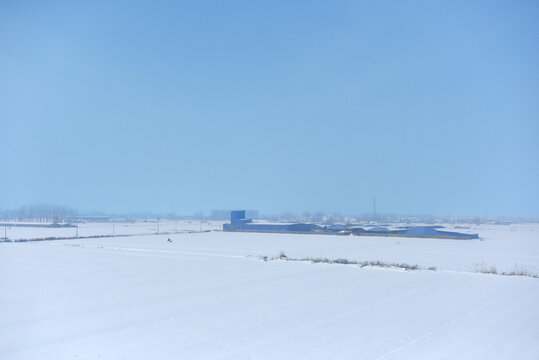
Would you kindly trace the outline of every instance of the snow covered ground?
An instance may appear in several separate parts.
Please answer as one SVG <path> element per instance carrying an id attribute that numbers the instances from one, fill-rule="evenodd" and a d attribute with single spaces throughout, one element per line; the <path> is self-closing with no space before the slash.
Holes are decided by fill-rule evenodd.
<path id="1" fill-rule="evenodd" d="M 494 267 L 500 272 L 520 269 L 533 275 L 539 270 L 539 225 L 475 225 L 469 231 L 479 233 L 483 240 L 456 240 L 215 232 L 12 243 L 0 243 L 0 359 L 368 359 L 539 359 L 539 278 L 476 273 Z M 276 257 L 282 251 L 291 258 L 319 257 L 396 262 L 438 267 L 436 271 L 413 271 L 279 260 L 263 262 L 259 256 Z"/>
<path id="2" fill-rule="evenodd" d="M 158 222 L 153 220 L 149 221 L 123 222 L 121 221 L 116 222 L 112 221 L 108 222 L 87 222 L 78 224 L 78 229 L 75 227 L 57 228 L 6 226 L 0 226 L 0 238 L 6 235 L 8 239 L 12 240 L 31 239 L 53 237 L 63 238 L 80 236 L 81 237 L 111 235 L 137 235 L 148 234 L 203 231 L 208 230 L 221 230 L 223 222 L 219 221 L 180 220 L 161 220 Z"/>

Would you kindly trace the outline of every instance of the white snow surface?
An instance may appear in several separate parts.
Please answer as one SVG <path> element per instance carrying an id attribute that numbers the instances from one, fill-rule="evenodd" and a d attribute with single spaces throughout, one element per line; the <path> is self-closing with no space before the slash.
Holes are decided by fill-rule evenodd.
<path id="1" fill-rule="evenodd" d="M 476 273 L 494 267 L 499 271 L 522 271 L 536 275 L 539 267 L 539 226 L 532 224 L 473 226 L 469 231 L 478 232 L 484 240 L 461 240 L 219 232 L 0 243 L 0 359 L 539 359 L 539 278 Z M 423 270 L 415 271 L 279 260 L 264 262 L 258 256 L 276 257 L 283 250 L 289 258 L 318 257 L 406 263 L 423 267 L 436 266 L 436 271 Z"/>
<path id="2" fill-rule="evenodd" d="M 64 238 L 80 236 L 81 237 L 111 235 L 139 235 L 163 233 L 197 232 L 209 230 L 218 230 L 222 229 L 223 221 L 176 220 L 164 220 L 158 221 L 153 220 L 151 221 L 121 222 L 86 222 L 78 224 L 78 229 L 75 227 L 44 228 L 46 227 L 21 227 L 5 225 L 0 225 L 0 238 L 6 235 L 8 239 L 14 240 L 44 238 L 53 237 Z"/>

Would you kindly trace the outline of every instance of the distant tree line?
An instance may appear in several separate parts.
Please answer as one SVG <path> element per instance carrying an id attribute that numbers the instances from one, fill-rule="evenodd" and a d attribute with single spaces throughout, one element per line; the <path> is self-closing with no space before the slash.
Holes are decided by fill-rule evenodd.
<path id="1" fill-rule="evenodd" d="M 72 222 L 77 215 L 76 209 L 57 205 L 47 205 L 39 204 L 37 205 L 29 205 L 23 206 L 17 209 L 7 210 L 0 211 L 0 218 L 3 220 L 7 220 L 23 222 L 54 223 L 65 223 Z"/>

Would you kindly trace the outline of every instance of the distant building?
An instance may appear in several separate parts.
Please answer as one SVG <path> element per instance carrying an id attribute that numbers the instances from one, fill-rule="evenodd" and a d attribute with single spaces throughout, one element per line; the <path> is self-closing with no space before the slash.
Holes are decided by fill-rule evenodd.
<path id="1" fill-rule="evenodd" d="M 238 210 L 234 211 L 231 211 L 231 220 L 229 224 L 223 224 L 223 231 L 236 231 L 259 232 L 291 232 L 308 233 L 323 228 L 317 225 L 305 223 L 273 223 L 262 221 L 253 222 L 253 219 L 245 219 L 245 210 Z"/>
<path id="2" fill-rule="evenodd" d="M 246 218 L 245 210 L 231 211 L 230 222 L 223 225 L 223 231 L 254 232 L 277 232 L 281 233 L 285 232 L 298 233 L 321 233 L 330 234 L 366 236 L 403 237 L 435 238 L 458 239 L 477 239 L 479 234 L 469 234 L 439 230 L 443 226 L 418 226 L 394 228 L 389 225 L 379 225 L 362 227 L 355 225 L 334 224 L 330 225 L 321 225 L 309 223 L 274 223 L 263 221 L 255 221 Z"/>

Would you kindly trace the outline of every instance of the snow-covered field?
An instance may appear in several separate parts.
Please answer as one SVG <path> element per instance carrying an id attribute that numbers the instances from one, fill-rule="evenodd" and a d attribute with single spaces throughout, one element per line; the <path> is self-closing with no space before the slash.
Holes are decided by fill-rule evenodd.
<path id="1" fill-rule="evenodd" d="M 136 235 L 166 233 L 195 232 L 210 230 L 221 230 L 223 222 L 215 221 L 183 220 L 161 220 L 158 222 L 153 220 L 151 221 L 121 222 L 90 222 L 80 223 L 77 227 L 53 228 L 36 227 L 0 226 L 0 237 L 7 236 L 8 239 L 14 240 L 44 238 L 53 237 L 63 238 L 80 236 L 81 237 L 111 235 Z"/>
<path id="2" fill-rule="evenodd" d="M 0 242 L 0 359 L 539 359 L 539 278 L 523 276 L 503 276 L 476 272 L 494 268 L 499 272 L 521 271 L 533 276 L 539 271 L 539 226 L 531 224 L 472 226 L 469 231 L 479 233 L 483 240 L 456 240 L 214 232 L 29 242 Z M 435 266 L 437 270 L 406 271 L 399 269 L 277 260 L 264 262 L 259 256 L 276 257 L 282 250 L 289 258 L 320 257 L 365 261 L 402 262 L 423 267 Z"/>

